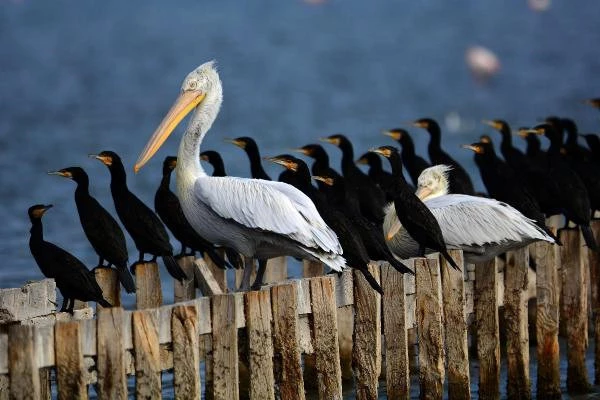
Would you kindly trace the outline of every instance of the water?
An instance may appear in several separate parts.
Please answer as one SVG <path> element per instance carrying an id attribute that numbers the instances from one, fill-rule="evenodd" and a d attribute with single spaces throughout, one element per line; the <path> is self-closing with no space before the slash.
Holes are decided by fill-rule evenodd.
<path id="1" fill-rule="evenodd" d="M 197 65 L 212 58 L 218 60 L 225 96 L 223 108 L 203 147 L 222 151 L 230 175 L 248 176 L 248 163 L 241 150 L 222 141 L 225 136 L 255 136 L 264 155 L 274 155 L 336 132 L 345 132 L 354 143 L 357 154 L 374 145 L 391 144 L 379 131 L 427 115 L 443 122 L 461 120 L 453 131 L 445 124 L 444 146 L 470 171 L 478 188 L 483 188 L 469 152 L 460 150 L 458 144 L 473 142 L 479 134 L 491 132 L 478 122 L 483 118 L 505 118 L 515 127 L 534 124 L 537 118 L 552 114 L 575 117 L 583 132 L 598 131 L 598 113 L 578 101 L 600 94 L 598 85 L 600 28 L 597 22 L 600 6 L 598 1 L 554 2 L 547 13 L 533 13 L 524 2 L 480 2 L 475 0 L 403 2 L 386 1 L 332 0 L 315 6 L 298 0 L 283 2 L 255 1 L 243 4 L 230 0 L 216 2 L 180 1 L 172 4 L 156 0 L 123 2 L 115 0 L 96 2 L 0 0 L 0 176 L 0 258 L 0 287 L 16 287 L 41 276 L 29 253 L 27 208 L 34 203 L 52 203 L 56 206 L 44 218 L 46 238 L 74 253 L 92 267 L 97 261 L 81 230 L 73 201 L 74 184 L 63 179 L 46 176 L 46 171 L 81 164 L 90 173 L 92 193 L 113 213 L 108 171 L 98 162 L 87 158 L 87 154 L 110 148 L 120 153 L 129 168 L 177 94 L 182 78 Z M 502 65 L 501 73 L 486 86 L 474 82 L 464 63 L 464 51 L 472 44 L 486 45 L 499 55 Z M 151 205 L 158 182 L 162 157 L 176 153 L 179 134 L 175 135 L 139 175 L 129 177 L 130 188 Z M 426 134 L 412 129 L 419 154 L 426 154 Z M 334 163 L 339 162 L 339 150 L 330 148 Z M 267 165 L 268 171 L 275 178 L 281 169 Z M 131 260 L 137 255 L 130 241 Z M 126 296 L 125 304 L 132 304 L 132 296 Z"/>

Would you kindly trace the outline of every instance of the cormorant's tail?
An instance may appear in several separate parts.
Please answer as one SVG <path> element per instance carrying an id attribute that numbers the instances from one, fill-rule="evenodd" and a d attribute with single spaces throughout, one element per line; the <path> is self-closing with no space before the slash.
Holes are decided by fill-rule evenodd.
<path id="1" fill-rule="evenodd" d="M 373 276 L 368 270 L 366 267 L 362 267 L 364 268 L 358 268 L 372 288 L 378 292 L 379 294 L 383 296 L 383 290 L 377 281 Z"/>
<path id="2" fill-rule="evenodd" d="M 542 227 L 545 233 L 553 239 L 554 239 L 556 245 L 562 246 L 562 244 L 558 236 L 548 227 L 544 224 Z"/>
<path id="3" fill-rule="evenodd" d="M 581 231 L 587 247 L 592 250 L 597 252 L 600 251 L 600 250 L 594 237 L 593 232 L 591 228 L 588 223 L 588 225 L 580 225 Z"/>
<path id="4" fill-rule="evenodd" d="M 210 247 L 209 247 L 205 249 L 206 254 L 209 256 L 212 261 L 218 268 L 223 269 L 234 268 L 232 264 L 226 261 L 225 260 L 218 252 L 216 252 L 214 248 Z"/>
<path id="5" fill-rule="evenodd" d="M 172 277 L 180 281 L 188 278 L 184 271 L 181 268 L 172 255 L 166 255 L 162 257 L 163 261 L 167 270 Z"/>
<path id="6" fill-rule="evenodd" d="M 441 253 L 446 260 L 454 269 L 458 271 L 462 271 L 461 269 L 452 258 L 446 250 L 445 250 L 441 252 Z"/>
<path id="7" fill-rule="evenodd" d="M 127 293 L 135 293 L 135 283 L 131 274 L 126 266 L 115 266 L 118 272 L 118 277 L 121 284 L 123 286 Z"/>
<path id="8" fill-rule="evenodd" d="M 108 308 L 113 307 L 109 302 L 102 297 L 100 297 L 97 301 L 97 303 L 101 305 L 103 307 Z"/>
<path id="9" fill-rule="evenodd" d="M 399 261 L 390 254 L 390 256 L 387 261 L 391 266 L 399 272 L 403 274 L 406 273 L 413 275 L 416 273 L 403 263 Z"/>

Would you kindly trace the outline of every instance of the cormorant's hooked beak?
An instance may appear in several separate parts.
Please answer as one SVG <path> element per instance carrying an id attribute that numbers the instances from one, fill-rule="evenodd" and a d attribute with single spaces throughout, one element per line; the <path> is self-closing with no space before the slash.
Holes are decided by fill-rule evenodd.
<path id="1" fill-rule="evenodd" d="M 539 135 L 543 135 L 543 133 L 544 133 L 542 129 L 533 129 L 525 128 L 521 128 L 518 130 L 518 134 L 521 138 L 525 138 L 531 133 Z"/>
<path id="2" fill-rule="evenodd" d="M 245 149 L 246 145 L 246 142 L 237 139 L 225 138 L 224 141 L 235 145 L 240 148 Z"/>
<path id="3" fill-rule="evenodd" d="M 477 154 L 481 154 L 482 152 L 479 146 L 472 145 L 468 144 L 465 144 L 461 145 L 461 148 L 470 150 Z"/>
<path id="4" fill-rule="evenodd" d="M 288 150 L 295 152 L 303 154 L 307 156 L 310 156 L 311 152 L 307 149 L 303 148 L 291 148 Z"/>
<path id="5" fill-rule="evenodd" d="M 497 122 L 492 120 L 482 120 L 482 123 L 491 127 L 497 130 L 499 130 L 501 129 L 501 125 Z"/>
<path id="6" fill-rule="evenodd" d="M 340 142 L 341 142 L 339 138 L 323 137 L 322 137 L 318 139 L 319 141 L 329 143 L 334 145 L 339 146 Z"/>
<path id="7" fill-rule="evenodd" d="M 103 156 L 96 154 L 88 154 L 88 157 L 97 159 L 107 166 L 113 165 L 112 164 L 112 158 Z"/>
<path id="8" fill-rule="evenodd" d="M 40 218 L 44 215 L 46 211 L 53 207 L 52 203 L 47 205 L 44 205 L 40 207 L 36 206 L 35 205 L 35 209 L 31 211 L 32 214 L 34 218 Z"/>
<path id="9" fill-rule="evenodd" d="M 362 157 L 356 160 L 356 162 L 357 164 L 368 165 L 368 161 L 366 157 Z"/>
<path id="10" fill-rule="evenodd" d="M 426 122 L 425 121 L 421 121 L 417 120 L 417 121 L 410 122 L 411 125 L 415 127 L 426 129 L 429 128 L 429 124 Z"/>
<path id="11" fill-rule="evenodd" d="M 276 164 L 282 165 L 284 167 L 289 170 L 296 171 L 297 171 L 297 164 L 285 158 L 277 156 L 273 157 L 263 157 L 264 160 L 272 162 Z"/>
<path id="12" fill-rule="evenodd" d="M 395 131 L 389 130 L 383 130 L 382 133 L 383 135 L 388 136 L 398 141 L 399 140 L 402 138 L 402 132 Z"/>
<path id="13" fill-rule="evenodd" d="M 391 153 L 389 150 L 380 148 L 372 148 L 367 151 L 374 153 L 379 154 L 387 158 L 390 157 Z"/>
<path id="14" fill-rule="evenodd" d="M 158 150 L 164 142 L 185 116 L 198 106 L 206 96 L 206 93 L 196 90 L 188 90 L 181 93 L 148 142 L 139 157 L 134 167 L 134 172 L 137 173 L 144 165 Z"/>
<path id="15" fill-rule="evenodd" d="M 61 170 L 57 170 L 59 171 L 48 171 L 47 174 L 50 175 L 54 175 L 61 176 L 67 178 L 72 178 L 72 174 L 70 172 Z"/>
<path id="16" fill-rule="evenodd" d="M 334 182 L 333 178 L 324 176 L 312 176 L 311 178 L 315 180 L 320 181 L 324 183 L 329 186 L 333 186 Z"/>

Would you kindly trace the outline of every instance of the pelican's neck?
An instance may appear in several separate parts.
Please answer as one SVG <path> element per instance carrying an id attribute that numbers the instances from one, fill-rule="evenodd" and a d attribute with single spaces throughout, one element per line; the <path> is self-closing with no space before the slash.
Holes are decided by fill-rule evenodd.
<path id="1" fill-rule="evenodd" d="M 208 90 L 205 98 L 196 109 L 193 114 L 179 147 L 177 166 L 176 170 L 178 191 L 185 187 L 192 187 L 197 178 L 207 175 L 200 162 L 200 146 L 204 137 L 212 125 L 218 114 L 222 101 L 222 89 L 220 81 L 213 83 L 212 88 Z"/>

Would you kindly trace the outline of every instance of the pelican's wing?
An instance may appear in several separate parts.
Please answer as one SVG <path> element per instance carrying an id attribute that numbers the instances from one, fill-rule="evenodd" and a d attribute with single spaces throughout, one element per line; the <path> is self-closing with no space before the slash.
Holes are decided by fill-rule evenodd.
<path id="1" fill-rule="evenodd" d="M 441 228 L 446 243 L 450 245 L 483 245 L 487 243 L 499 243 L 507 241 L 544 240 L 553 242 L 554 241 L 530 219 L 524 216 L 517 210 L 505 203 L 492 199 L 463 195 L 456 195 L 452 194 L 433 198 L 425 202 L 437 219 Z"/>
<path id="2" fill-rule="evenodd" d="M 312 202 L 306 195 L 294 187 L 284 183 L 254 179 L 227 177 L 210 177 L 212 178 L 198 180 L 195 186 L 195 194 L 216 213 L 223 218 L 230 219 L 246 227 L 268 231 L 284 235 L 310 248 L 318 247 L 326 251 L 341 254 L 342 250 L 336 235 L 325 223 Z"/>

